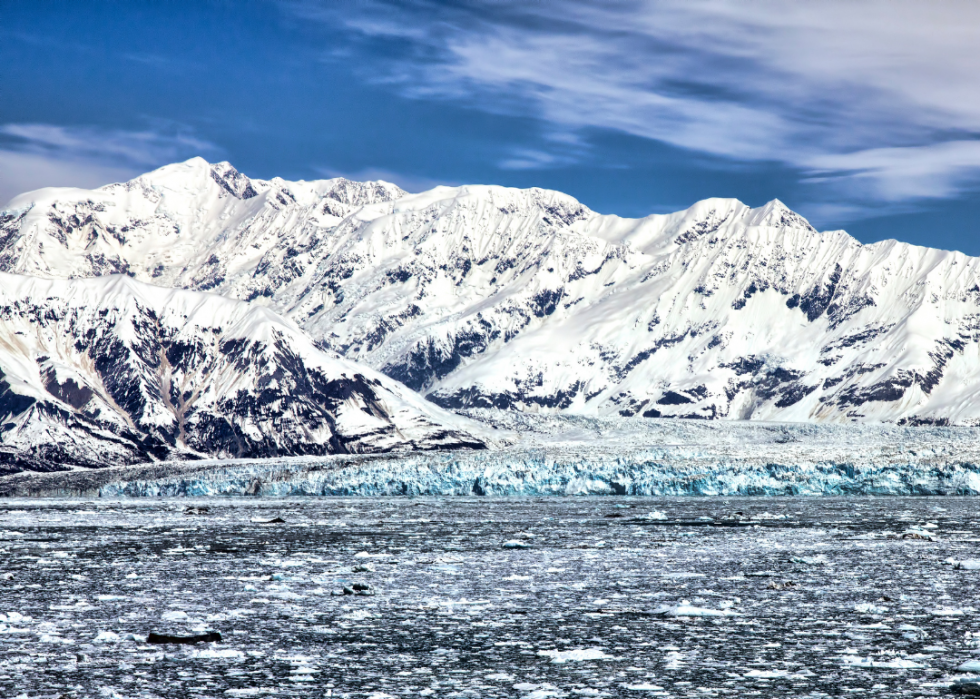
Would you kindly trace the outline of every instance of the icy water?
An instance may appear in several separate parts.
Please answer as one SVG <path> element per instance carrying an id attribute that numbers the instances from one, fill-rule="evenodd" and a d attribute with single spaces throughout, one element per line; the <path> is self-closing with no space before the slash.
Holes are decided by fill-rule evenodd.
<path id="1" fill-rule="evenodd" d="M 959 569 L 946 560 L 980 560 L 978 500 L 966 498 L 795 499 L 550 498 L 546 499 L 359 499 L 250 500 L 0 501 L 0 697 L 232 697 L 236 696 L 357 697 L 785 697 L 850 696 L 889 697 L 949 695 L 957 666 L 980 655 L 980 570 Z M 144 641 L 148 631 L 182 634 L 218 630 L 223 642 L 193 646 L 151 645 Z M 371 594 L 344 595 L 356 583 L 369 585 Z M 183 514 L 188 505 L 210 508 L 203 514 Z M 259 524 L 279 516 L 285 523 Z"/>

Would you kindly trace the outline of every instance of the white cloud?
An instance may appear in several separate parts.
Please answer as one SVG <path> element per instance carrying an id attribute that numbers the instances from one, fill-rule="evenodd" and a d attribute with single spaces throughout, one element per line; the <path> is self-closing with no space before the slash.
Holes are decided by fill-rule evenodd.
<path id="1" fill-rule="evenodd" d="M 952 198 L 980 181 L 980 140 L 970 141 L 948 141 L 924 146 L 897 148 L 880 148 L 843 154 L 830 154 L 813 157 L 807 163 L 813 175 L 811 179 L 834 185 L 840 192 L 857 189 L 869 198 L 885 202 L 900 202 L 918 198 Z"/>
<path id="2" fill-rule="evenodd" d="M 77 187 L 90 189 L 110 183 L 131 179 L 139 173 L 130 169 L 100 165 L 89 162 L 73 162 L 69 160 L 51 158 L 44 155 L 4 150 L 0 149 L 0 206 L 4 205 L 20 194 L 45 187 Z"/>
<path id="3" fill-rule="evenodd" d="M 537 116 L 564 132 L 597 128 L 612 129 L 698 152 L 740 161 L 779 163 L 804 172 L 817 195 L 863 199 L 871 206 L 902 199 L 948 198 L 975 184 L 980 167 L 973 138 L 980 133 L 980 93 L 975 86 L 980 67 L 980 3 L 915 3 L 904 0 L 789 2 L 780 0 L 662 0 L 654 1 L 465 4 L 432 12 L 432 8 L 362 3 L 360 12 L 308 12 L 307 17 L 344 24 L 359 36 L 393 40 L 412 47 L 409 60 L 398 58 L 378 80 L 398 83 L 407 95 L 461 100 L 487 111 Z M 503 160 L 508 167 L 548 165 L 547 157 Z"/>
<path id="4" fill-rule="evenodd" d="M 46 124 L 0 124 L 0 203 L 8 202 L 19 194 L 43 187 L 60 186 L 91 188 L 114 182 L 128 180 L 152 168 L 184 158 L 217 151 L 212 144 L 184 133 L 169 133 L 163 130 L 107 130 L 90 127 L 69 127 Z"/>

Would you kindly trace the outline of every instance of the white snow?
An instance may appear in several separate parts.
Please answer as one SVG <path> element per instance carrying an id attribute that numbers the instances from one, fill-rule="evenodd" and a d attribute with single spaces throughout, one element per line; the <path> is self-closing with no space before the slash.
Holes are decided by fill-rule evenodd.
<path id="1" fill-rule="evenodd" d="M 1 231 L 0 270 L 41 277 L 95 277 L 123 271 L 144 282 L 209 291 L 273 308 L 331 350 L 404 379 L 438 400 L 476 406 L 503 402 L 524 410 L 563 411 L 586 415 L 653 414 L 815 422 L 896 421 L 908 418 L 975 424 L 980 418 L 980 335 L 975 327 L 980 259 L 888 240 L 865 246 L 842 231 L 819 232 L 777 200 L 755 210 L 734 199 L 707 199 L 677 213 L 634 219 L 596 213 L 559 191 L 466 185 L 409 195 L 389 183 L 335 179 L 313 182 L 250 179 L 229 166 L 195 158 L 98 190 L 44 189 L 11 201 Z"/>

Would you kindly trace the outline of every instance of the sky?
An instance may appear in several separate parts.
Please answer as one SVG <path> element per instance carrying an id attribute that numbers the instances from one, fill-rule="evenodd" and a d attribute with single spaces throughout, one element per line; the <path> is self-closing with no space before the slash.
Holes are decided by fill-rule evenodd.
<path id="1" fill-rule="evenodd" d="M 634 1 L 458 0 L 452 3 L 369 0 L 208 0 L 202 2 L 1 0 L 0 5 L 0 205 L 18 193 L 45 186 L 99 186 L 194 156 L 229 162 L 250 177 L 386 179 L 412 191 L 467 182 L 564 190 L 596 211 L 634 217 L 679 210 L 707 197 L 735 197 L 755 207 L 778 198 L 822 230 L 845 229 L 864 243 L 889 239 L 980 254 L 980 2 L 724 0 Z"/>

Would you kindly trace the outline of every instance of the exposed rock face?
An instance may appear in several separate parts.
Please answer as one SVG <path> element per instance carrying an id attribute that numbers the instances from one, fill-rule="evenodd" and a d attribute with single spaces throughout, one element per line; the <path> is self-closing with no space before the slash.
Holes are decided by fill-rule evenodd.
<path id="1" fill-rule="evenodd" d="M 50 281 L 0 273 L 0 472 L 133 463 L 166 458 L 246 457 L 483 447 L 483 440 L 466 431 L 474 423 L 445 412 L 389 378 L 316 347 L 301 330 L 268 309 L 204 293 L 157 288 L 120 276 L 70 281 Z"/>
<path id="2" fill-rule="evenodd" d="M 888 241 L 864 246 L 842 231 L 820 233 L 778 201 L 754 210 L 734 200 L 710 199 L 675 214 L 633 220 L 597 214 L 563 193 L 487 186 L 442 187 L 412 196 L 385 182 L 251 180 L 229 166 L 196 159 L 98 190 L 42 190 L 17 198 L 0 217 L 0 269 L 45 277 L 84 277 L 120 272 L 161 285 L 206 290 L 272 307 L 308 332 L 318 345 L 378 369 L 447 408 L 483 407 L 656 417 L 973 424 L 980 422 L 980 259 Z"/>

